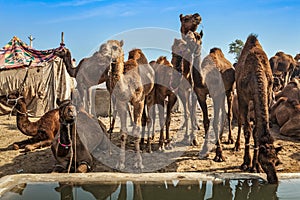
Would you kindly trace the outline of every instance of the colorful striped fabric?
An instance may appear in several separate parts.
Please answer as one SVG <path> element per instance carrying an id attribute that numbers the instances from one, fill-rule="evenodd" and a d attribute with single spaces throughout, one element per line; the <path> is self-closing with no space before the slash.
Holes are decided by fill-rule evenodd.
<path id="1" fill-rule="evenodd" d="M 18 37 L 14 36 L 9 42 L 8 44 L 3 47 L 0 51 L 0 70 L 5 70 L 15 68 L 19 68 L 29 64 L 31 60 L 32 62 L 31 66 L 37 66 L 44 65 L 41 63 L 45 62 L 48 62 L 54 59 L 55 59 L 54 51 L 63 48 L 63 46 L 58 47 L 58 48 L 47 50 L 36 50 L 32 48 L 18 38 Z"/>

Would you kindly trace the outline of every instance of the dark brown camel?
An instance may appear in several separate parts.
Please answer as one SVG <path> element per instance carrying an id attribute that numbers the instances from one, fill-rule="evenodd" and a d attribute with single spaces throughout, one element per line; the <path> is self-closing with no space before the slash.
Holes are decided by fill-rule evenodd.
<path id="1" fill-rule="evenodd" d="M 125 146 L 128 132 L 126 119 L 127 111 L 126 106 L 128 102 L 133 105 L 134 119 L 134 124 L 132 132 L 134 139 L 135 151 L 136 149 L 135 155 L 136 161 L 135 159 L 134 167 L 138 169 L 143 169 L 142 159 L 140 151 L 140 135 L 142 123 L 142 117 L 144 110 L 145 104 L 153 105 L 151 99 L 147 99 L 147 95 L 150 93 L 154 86 L 154 72 L 152 68 L 148 63 L 147 59 L 143 53 L 140 49 L 134 49 L 129 52 L 128 60 L 123 64 L 123 62 L 118 62 L 118 65 L 112 65 L 112 74 L 111 72 L 113 89 L 112 95 L 114 95 L 116 99 L 116 106 L 120 117 L 121 125 L 121 146 L 120 159 L 116 167 L 121 170 L 125 168 Z"/>
<path id="2" fill-rule="evenodd" d="M 26 105 L 25 98 L 17 92 L 8 95 L 8 102 L 13 108 L 16 112 L 16 120 L 18 129 L 25 135 L 32 137 L 30 139 L 19 142 L 14 143 L 14 149 L 25 148 L 25 151 L 32 151 L 38 148 L 50 146 L 53 140 L 59 129 L 59 110 L 57 109 L 51 110 L 45 113 L 39 120 L 32 122 L 29 120 Z"/>
<path id="3" fill-rule="evenodd" d="M 300 118 L 300 105 L 299 100 L 295 99 L 290 99 L 286 97 L 282 97 L 277 100 L 277 101 L 270 109 L 270 121 L 279 125 L 280 129 L 280 134 L 290 137 L 294 137 L 298 139 L 299 141 L 300 137 L 300 126 L 299 122 Z"/>
<path id="4" fill-rule="evenodd" d="M 299 62 L 300 58 L 300 53 L 298 54 L 294 57 L 295 63 L 296 61 L 296 66 L 291 77 L 292 78 L 300 78 L 300 60 Z"/>
<path id="5" fill-rule="evenodd" d="M 56 160 L 56 163 L 53 172 L 74 172 L 85 173 L 91 171 L 93 163 L 93 158 L 86 146 L 82 142 L 80 138 L 76 128 L 77 110 L 75 106 L 71 102 L 71 100 L 65 100 L 61 102 L 59 100 L 57 103 L 59 106 L 59 132 L 53 141 L 51 148 L 53 154 Z"/>
<path id="6" fill-rule="evenodd" d="M 280 92 L 276 93 L 275 98 L 276 102 L 280 97 L 288 97 L 290 99 L 294 99 L 300 101 L 300 84 L 298 79 L 297 78 L 293 78 Z"/>
<path id="7" fill-rule="evenodd" d="M 122 47 L 123 45 L 123 41 L 113 40 L 108 40 L 107 42 L 101 45 L 99 51 L 95 52 L 91 57 L 82 59 L 79 63 L 75 68 L 73 67 L 71 54 L 69 50 L 65 48 L 61 50 L 54 52 L 54 54 L 62 58 L 71 77 L 75 77 L 77 82 L 77 87 L 79 95 L 78 103 L 85 106 L 83 107 L 89 112 L 91 111 L 90 98 L 91 94 L 90 87 L 101 83 L 107 80 L 110 67 L 119 57 L 123 55 L 123 51 Z"/>
<path id="8" fill-rule="evenodd" d="M 158 105 L 159 114 L 160 132 L 159 145 L 159 149 L 162 150 L 165 148 L 170 148 L 170 142 L 171 142 L 169 133 L 171 118 L 171 111 L 173 107 L 177 100 L 176 96 L 172 90 L 172 78 L 174 71 L 172 64 L 169 62 L 165 56 L 160 56 L 155 62 L 153 66 L 155 73 L 155 81 L 154 92 L 155 90 L 154 96 L 155 94 L 154 104 Z M 167 98 L 167 109 L 166 118 L 164 115 L 165 100 Z M 152 121 L 155 121 L 155 111 L 153 106 L 152 114 Z M 164 128 L 166 125 L 166 137 L 164 137 Z"/>
<path id="9" fill-rule="evenodd" d="M 252 171 L 260 172 L 260 165 L 267 175 L 267 179 L 269 183 L 278 183 L 278 179 L 275 166 L 278 162 L 277 151 L 280 149 L 276 149 L 273 144 L 274 140 L 271 135 L 269 125 L 269 107 L 272 97 L 272 89 L 273 79 L 271 67 L 266 54 L 265 53 L 256 36 L 251 34 L 247 39 L 236 66 L 236 73 L 235 75 L 239 109 L 239 118 L 238 120 L 239 126 L 242 126 L 242 119 L 244 119 L 244 128 L 245 144 L 244 161 L 241 167 L 244 170 L 250 169 Z M 252 131 L 248 120 L 247 120 L 249 104 L 250 101 L 253 101 L 255 113 L 254 128 L 253 133 Z M 250 145 L 250 136 L 253 135 L 254 143 L 254 154 L 251 166 Z"/>
<path id="10" fill-rule="evenodd" d="M 284 86 L 289 82 L 294 70 L 296 66 L 296 62 L 292 56 L 283 52 L 277 52 L 274 56 L 269 59 L 269 60 L 273 75 L 278 77 L 283 78 L 284 82 Z"/>

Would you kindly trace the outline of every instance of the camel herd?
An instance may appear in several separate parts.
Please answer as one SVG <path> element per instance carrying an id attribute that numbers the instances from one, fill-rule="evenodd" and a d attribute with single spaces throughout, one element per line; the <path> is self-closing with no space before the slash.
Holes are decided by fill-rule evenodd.
<path id="1" fill-rule="evenodd" d="M 206 102 L 208 95 L 212 98 L 214 114 L 212 125 L 216 148 L 214 161 L 221 162 L 225 160 L 222 152 L 221 137 L 223 133 L 227 114 L 228 130 L 228 143 L 234 143 L 232 136 L 232 119 L 234 115 L 238 123 L 238 135 L 234 150 L 240 150 L 240 135 L 243 130 L 245 140 L 244 159 L 240 169 L 255 172 L 265 172 L 270 183 L 278 183 L 275 166 L 280 162 L 277 156 L 280 147 L 275 147 L 270 131 L 270 122 L 279 124 L 281 134 L 299 138 L 300 127 L 297 122 L 300 117 L 299 63 L 300 53 L 295 58 L 280 51 L 268 60 L 267 56 L 255 35 L 249 35 L 237 63 L 233 66 L 225 57 L 220 48 L 212 48 L 207 56 L 201 59 L 201 53 L 203 32 L 196 32 L 202 20 L 198 13 L 189 15 L 180 15 L 181 31 L 182 38 L 175 38 L 172 47 L 172 58 L 169 62 L 165 56 L 161 56 L 157 60 L 149 62 L 141 49 L 134 49 L 129 52 L 127 61 L 124 60 L 123 41 L 110 40 L 101 45 L 100 49 L 90 57 L 82 59 L 76 68 L 73 68 L 71 53 L 66 47 L 54 53 L 62 58 L 70 76 L 76 78 L 78 93 L 74 92 L 72 99 L 73 105 L 70 100 L 59 104 L 59 108 L 48 112 L 37 122 L 30 122 L 27 115 L 26 105 L 19 93 L 8 96 L 17 114 L 17 122 L 19 130 L 26 135 L 33 136 L 32 140 L 15 144 L 15 149 L 24 148 L 29 151 L 45 146 L 51 146 L 53 154 L 57 161 L 54 171 L 63 172 L 72 167 L 71 171 L 86 172 L 92 169 L 92 156 L 76 134 L 76 122 L 77 113 L 85 113 L 87 118 L 94 118 L 86 112 L 89 108 L 89 87 L 105 82 L 113 102 L 114 120 L 118 113 L 121 121 L 120 135 L 121 147 L 119 161 L 115 167 L 120 170 L 125 168 L 126 153 L 125 146 L 128 135 L 127 116 L 130 112 L 129 105 L 133 106 L 133 126 L 132 133 L 136 156 L 134 166 L 138 169 L 143 169 L 141 149 L 145 147 L 145 141 L 144 137 L 147 132 L 147 151 L 152 153 L 151 144 L 154 137 L 155 105 L 158 105 L 160 127 L 159 150 L 170 148 L 170 133 L 171 111 L 178 98 L 183 103 L 185 122 L 185 140 L 192 145 L 199 145 L 194 131 L 197 126 L 196 107 L 198 102 L 203 113 L 203 125 L 206 137 L 202 151 L 198 154 L 206 157 L 208 153 L 207 143 L 209 135 L 210 121 Z M 252 135 L 254 142 L 254 152 L 252 159 L 250 155 L 250 139 Z M 108 132 L 113 132 L 113 123 L 111 123 Z M 69 152 L 75 148 L 82 153 Z M 72 163 L 77 164 L 78 168 L 74 167 Z M 166 105 L 167 113 L 163 113 Z"/>

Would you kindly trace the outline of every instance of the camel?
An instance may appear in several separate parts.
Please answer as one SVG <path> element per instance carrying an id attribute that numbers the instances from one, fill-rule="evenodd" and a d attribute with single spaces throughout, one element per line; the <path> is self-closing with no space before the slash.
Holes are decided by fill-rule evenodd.
<path id="1" fill-rule="evenodd" d="M 17 91 L 7 95 L 8 102 L 13 108 L 16 112 L 16 121 L 18 129 L 25 135 L 32 137 L 30 139 L 14 143 L 13 146 L 15 150 L 22 148 L 25 148 L 25 151 L 32 151 L 38 148 L 46 147 L 51 145 L 52 141 L 57 133 L 59 129 L 59 109 L 54 109 L 47 112 L 38 120 L 33 122 L 29 120 L 26 105 L 25 98 Z"/>
<path id="2" fill-rule="evenodd" d="M 269 60 L 273 75 L 276 76 L 278 76 L 284 80 L 284 86 L 290 81 L 291 77 L 296 66 L 296 62 L 292 56 L 283 52 L 279 51 L 272 57 Z"/>
<path id="3" fill-rule="evenodd" d="M 290 99 L 294 99 L 300 101 L 300 84 L 298 79 L 297 78 L 293 78 L 281 91 L 276 93 L 275 95 L 275 99 L 276 101 L 281 97 L 288 97 Z"/>
<path id="4" fill-rule="evenodd" d="M 67 100 L 59 101 L 58 99 L 57 103 L 59 106 L 59 132 L 53 141 L 51 148 L 53 154 L 56 160 L 56 163 L 54 167 L 53 172 L 76 172 L 85 173 L 91 171 L 93 163 L 93 158 L 86 146 L 82 142 L 77 131 L 76 127 L 77 111 L 76 107 L 72 104 L 71 100 Z"/>
<path id="5" fill-rule="evenodd" d="M 77 78 L 76 79 L 79 98 L 79 103 L 84 106 L 85 109 L 90 112 L 91 108 L 90 102 L 90 98 L 91 94 L 90 87 L 101 83 L 107 80 L 110 67 L 115 62 L 119 59 L 119 57 L 123 55 L 123 51 L 122 47 L 123 45 L 123 41 L 113 40 L 108 40 L 107 42 L 102 44 L 97 52 L 96 52 L 90 57 L 82 59 L 74 69 L 72 62 L 72 57 L 70 52 L 66 47 L 53 53 L 64 60 L 62 61 L 65 63 L 67 70 L 71 77 Z"/>
<path id="6" fill-rule="evenodd" d="M 128 132 L 126 119 L 127 111 L 126 106 L 129 101 L 133 106 L 134 120 L 134 124 L 132 132 L 134 139 L 136 158 L 134 165 L 135 168 L 139 169 L 143 169 L 142 159 L 140 151 L 140 134 L 142 122 L 142 117 L 144 110 L 145 104 L 153 105 L 152 99 L 147 99 L 147 95 L 150 93 L 154 86 L 154 72 L 143 53 L 140 49 L 134 49 L 129 52 L 128 59 L 125 63 L 121 62 L 118 62 L 118 65 L 112 65 L 112 72 L 110 75 L 113 77 L 109 80 L 112 80 L 113 90 L 112 95 L 114 95 L 116 99 L 116 107 L 118 111 L 120 117 L 121 125 L 121 142 L 120 159 L 117 164 L 116 168 L 121 170 L 125 168 L 125 146 Z"/>
<path id="7" fill-rule="evenodd" d="M 300 118 L 300 105 L 299 100 L 295 99 L 290 99 L 286 97 L 280 97 L 277 101 L 270 109 L 270 121 L 275 124 L 275 123 L 279 125 L 280 129 L 280 134 L 291 137 L 296 137 L 294 138 L 300 139 L 300 126 L 299 122 Z"/>
<path id="8" fill-rule="evenodd" d="M 171 148 L 170 144 L 171 140 L 170 139 L 169 133 L 171 118 L 171 111 L 173 107 L 177 100 L 176 94 L 172 91 L 172 75 L 174 71 L 172 64 L 169 62 L 165 56 L 160 56 L 153 64 L 152 66 L 155 72 L 155 76 L 154 97 L 154 104 L 158 104 L 159 116 L 160 129 L 159 148 L 160 150 L 164 150 L 166 148 Z M 150 113 L 153 123 L 154 128 L 155 114 L 155 107 L 153 106 Z M 167 109 L 166 118 L 164 115 L 165 100 L 167 98 Z M 166 126 L 166 137 L 164 137 L 164 126 Z M 155 131 L 152 131 L 152 135 L 148 133 L 148 139 L 150 135 L 153 137 Z"/>
<path id="9" fill-rule="evenodd" d="M 186 15 L 180 14 L 179 19 L 180 17 L 181 26 L 180 30 L 182 35 L 182 39 L 189 31 L 195 32 L 197 30 L 198 26 L 201 22 L 202 21 L 201 16 L 197 13 L 193 14 Z M 203 37 L 203 33 L 201 30 L 200 36 Z"/>
<path id="10" fill-rule="evenodd" d="M 294 59 L 296 63 L 296 65 L 292 75 L 291 78 L 296 78 L 294 77 L 300 78 L 300 60 L 299 62 L 300 58 L 300 52 L 298 55 L 297 53 L 295 57 L 294 58 Z"/>
<path id="11" fill-rule="evenodd" d="M 229 131 L 228 142 L 233 143 L 231 132 L 232 112 L 233 86 L 235 79 L 234 75 L 235 71 L 231 63 L 227 60 L 222 52 L 220 48 L 212 48 L 208 56 L 206 56 L 203 60 L 201 64 L 200 59 L 200 53 L 199 48 L 201 49 L 201 43 L 198 42 L 193 33 L 189 32 L 188 35 L 191 39 L 194 46 L 195 52 L 199 52 L 195 54 L 194 59 L 193 80 L 194 78 L 194 90 L 197 96 L 198 100 L 203 112 L 203 123 L 204 123 L 206 139 L 204 143 L 204 147 L 200 153 L 200 155 L 206 154 L 207 150 L 208 134 L 208 129 L 209 123 L 207 106 L 206 99 L 208 94 L 210 95 L 213 101 L 214 109 L 213 130 L 214 129 L 216 144 L 216 155 L 213 161 L 220 162 L 225 160 L 222 154 L 222 149 L 220 143 L 220 138 L 223 132 L 224 125 L 226 112 L 225 107 L 225 97 L 227 97 L 228 113 L 228 123 Z"/>
<path id="12" fill-rule="evenodd" d="M 275 148 L 273 144 L 274 140 L 270 133 L 269 122 L 269 107 L 272 97 L 272 88 L 273 80 L 272 71 L 267 56 L 257 38 L 255 35 L 251 34 L 248 37 L 237 63 L 235 76 L 238 99 L 239 111 L 238 125 L 242 127 L 242 119 L 244 119 L 244 124 L 243 128 L 244 132 L 245 142 L 244 161 L 241 167 L 244 170 L 250 169 L 252 171 L 260 172 L 262 168 L 267 175 L 267 179 L 269 183 L 278 183 L 278 179 L 275 166 L 279 161 L 277 153 L 281 148 Z M 249 120 L 247 120 L 249 104 L 250 101 L 253 101 L 255 114 L 254 125 L 254 129 L 252 132 Z M 251 167 L 250 144 L 249 145 L 251 133 L 253 135 L 254 143 L 254 153 Z"/>

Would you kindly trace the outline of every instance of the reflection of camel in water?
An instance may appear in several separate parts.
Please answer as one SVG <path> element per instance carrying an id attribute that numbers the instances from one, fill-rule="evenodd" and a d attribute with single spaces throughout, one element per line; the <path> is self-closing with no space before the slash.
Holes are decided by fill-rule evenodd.
<path id="1" fill-rule="evenodd" d="M 107 42 L 101 45 L 99 51 L 95 52 L 91 57 L 82 59 L 79 63 L 75 68 L 73 67 L 71 54 L 69 50 L 65 48 L 54 53 L 58 56 L 62 58 L 67 68 L 67 70 L 71 77 L 76 78 L 77 83 L 77 87 L 79 94 L 79 103 L 85 105 L 86 111 L 90 111 L 91 107 L 90 102 L 90 87 L 106 81 L 108 77 L 108 72 L 111 65 L 123 56 L 123 48 L 122 50 L 123 41 L 113 40 L 108 40 Z"/>
<path id="2" fill-rule="evenodd" d="M 267 175 L 268 183 L 278 183 L 275 166 L 278 162 L 277 151 L 273 144 L 274 140 L 270 134 L 269 121 L 269 107 L 272 97 L 272 90 L 273 78 L 271 68 L 267 57 L 255 35 L 250 35 L 247 39 L 236 66 L 236 85 L 238 98 L 239 114 L 238 125 L 242 127 L 242 120 L 244 123 L 245 148 L 244 157 L 244 161 L 241 167 L 244 170 L 248 170 L 260 172 L 260 165 Z M 248 119 L 247 121 L 249 103 L 250 101 L 253 101 L 255 116 L 253 133 Z M 251 166 L 250 145 L 249 143 L 251 135 L 253 135 L 254 143 L 254 154 Z"/>
<path id="3" fill-rule="evenodd" d="M 126 107 L 128 102 L 133 105 L 134 120 L 134 124 L 132 134 L 134 138 L 134 143 L 136 152 L 136 159 L 134 165 L 135 168 L 139 169 L 143 168 L 141 155 L 140 150 L 140 136 L 142 121 L 142 117 L 144 110 L 145 104 L 151 103 L 152 105 L 151 99 L 147 98 L 154 86 L 154 72 L 143 53 L 140 49 L 135 49 L 129 52 L 129 59 L 124 64 L 120 61 L 118 65 L 112 65 L 112 84 L 114 89 L 112 94 L 116 99 L 116 106 L 120 117 L 121 125 L 121 140 L 120 159 L 117 165 L 118 169 L 125 169 L 125 146 L 128 132 L 127 129 L 127 121 L 126 119 L 127 111 Z"/>

